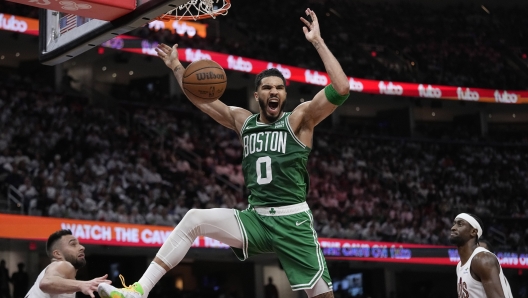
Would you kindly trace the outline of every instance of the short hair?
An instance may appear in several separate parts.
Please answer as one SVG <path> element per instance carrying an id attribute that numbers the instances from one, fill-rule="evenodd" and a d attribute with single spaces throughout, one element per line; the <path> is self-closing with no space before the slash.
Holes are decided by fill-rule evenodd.
<path id="1" fill-rule="evenodd" d="M 72 234 L 71 230 L 67 229 L 61 229 L 63 230 L 59 230 L 50 235 L 47 241 L 46 248 L 46 252 L 49 257 L 52 258 L 52 248 L 56 242 L 66 235 L 72 235 Z"/>
<path id="2" fill-rule="evenodd" d="M 285 85 L 286 85 L 286 81 L 282 73 L 276 68 L 272 68 L 264 70 L 257 75 L 255 81 L 255 91 L 257 91 L 259 86 L 260 86 L 262 79 L 272 76 L 280 77 Z"/>
<path id="3" fill-rule="evenodd" d="M 477 216 L 471 213 L 466 213 L 471 216 L 477 221 L 480 226 L 482 230 L 482 233 L 483 235 L 484 227 L 482 220 Z M 479 243 L 479 239 L 478 234 L 475 240 L 476 245 L 477 244 Z"/>

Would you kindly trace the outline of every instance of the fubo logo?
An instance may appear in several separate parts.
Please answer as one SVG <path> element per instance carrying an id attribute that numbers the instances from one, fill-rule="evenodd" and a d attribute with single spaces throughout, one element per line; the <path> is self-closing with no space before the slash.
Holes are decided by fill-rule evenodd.
<path id="1" fill-rule="evenodd" d="M 193 50 L 188 48 L 185 51 L 186 60 L 189 61 L 193 62 L 199 60 L 203 60 L 205 59 L 212 60 L 210 55 L 208 54 L 202 53 L 201 50 Z"/>
<path id="2" fill-rule="evenodd" d="M 494 91 L 494 95 L 496 102 L 503 103 L 516 103 L 518 99 L 518 98 L 517 94 L 509 93 L 506 91 L 505 91 L 501 94 L 499 90 Z"/>
<path id="3" fill-rule="evenodd" d="M 326 77 L 326 76 L 320 74 L 316 71 L 313 72 L 313 73 L 309 70 L 307 69 L 305 72 L 305 79 L 307 83 L 311 83 L 312 84 L 325 86 L 328 82 L 328 80 Z"/>
<path id="4" fill-rule="evenodd" d="M 160 30 L 165 29 L 165 23 L 162 21 L 158 20 L 154 20 L 148 24 L 149 29 L 152 29 L 157 31 Z"/>
<path id="5" fill-rule="evenodd" d="M 473 90 L 472 92 L 470 88 L 466 88 L 464 91 L 461 87 L 458 87 L 457 90 L 457 95 L 459 100 L 474 101 L 478 101 L 480 97 L 478 92 L 474 91 Z"/>
<path id="6" fill-rule="evenodd" d="M 196 28 L 193 27 L 188 25 L 185 23 L 181 23 L 177 21 L 173 22 L 173 27 L 176 33 L 182 36 L 182 35 L 186 34 L 190 37 L 194 37 L 196 34 Z"/>
<path id="7" fill-rule="evenodd" d="M 390 82 L 387 84 L 386 85 L 384 81 L 380 81 L 380 82 L 378 85 L 380 92 L 380 94 L 393 95 L 402 95 L 403 93 L 403 87 L 399 85 L 394 84 L 391 82 Z"/>
<path id="8" fill-rule="evenodd" d="M 439 88 L 435 88 L 430 85 L 428 85 L 425 88 L 423 84 L 420 84 L 418 87 L 419 96 L 421 97 L 434 98 L 440 98 L 442 95 L 442 93 L 440 89 Z"/>
<path id="9" fill-rule="evenodd" d="M 246 72 L 251 72 L 253 66 L 251 62 L 245 60 L 241 57 L 234 58 L 236 57 L 232 55 L 229 55 L 227 60 L 229 69 L 241 71 Z"/>
<path id="10" fill-rule="evenodd" d="M 151 43 L 150 42 L 146 40 L 143 40 L 141 41 L 142 53 L 145 54 L 156 56 L 157 54 L 155 50 L 159 43 L 155 42 Z"/>
<path id="11" fill-rule="evenodd" d="M 26 22 L 25 21 L 16 19 L 15 16 L 11 15 L 11 17 L 7 18 L 2 14 L 0 12 L 0 29 L 3 29 L 11 31 L 20 32 L 24 32 L 27 30 L 28 26 Z"/>
<path id="12" fill-rule="evenodd" d="M 356 81 L 352 78 L 349 78 L 349 82 L 350 90 L 354 91 L 359 92 L 363 91 L 364 86 L 363 85 L 360 81 Z"/>

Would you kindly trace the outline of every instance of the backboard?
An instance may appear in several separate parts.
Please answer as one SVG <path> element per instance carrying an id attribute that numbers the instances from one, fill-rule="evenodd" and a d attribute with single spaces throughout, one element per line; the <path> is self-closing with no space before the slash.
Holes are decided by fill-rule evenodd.
<path id="1" fill-rule="evenodd" d="M 81 54 L 114 37 L 140 27 L 170 10 L 175 8 L 187 2 L 189 0 L 137 0 L 136 9 L 111 21 L 105 21 L 47 9 L 40 9 L 39 16 L 39 32 L 40 36 L 39 47 L 39 58 L 40 62 L 46 65 L 55 65 L 61 63 Z"/>

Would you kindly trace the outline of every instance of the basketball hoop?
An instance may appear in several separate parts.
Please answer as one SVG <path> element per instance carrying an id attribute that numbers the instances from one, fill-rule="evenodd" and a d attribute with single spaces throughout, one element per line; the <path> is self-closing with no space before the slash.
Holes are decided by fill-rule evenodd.
<path id="1" fill-rule="evenodd" d="M 177 7 L 158 17 L 157 19 L 163 21 L 171 21 L 177 20 L 194 21 L 209 18 L 215 18 L 220 15 L 226 15 L 231 5 L 230 0 L 191 0 Z M 220 7 L 220 3 L 218 2 L 222 2 L 222 6 Z M 215 4 L 218 3 L 218 6 Z"/>

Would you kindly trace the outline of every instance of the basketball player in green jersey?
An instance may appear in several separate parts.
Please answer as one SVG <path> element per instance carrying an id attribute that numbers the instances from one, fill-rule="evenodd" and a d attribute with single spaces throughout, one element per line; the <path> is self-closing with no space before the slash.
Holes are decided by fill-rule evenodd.
<path id="1" fill-rule="evenodd" d="M 231 247 L 239 259 L 244 260 L 253 255 L 264 253 L 276 253 L 286 273 L 293 290 L 305 290 L 309 297 L 333 297 L 330 276 L 313 225 L 313 217 L 306 202 L 306 196 L 309 186 L 309 178 L 306 167 L 308 156 L 311 150 L 314 127 L 333 112 L 349 96 L 349 82 L 340 65 L 321 38 L 317 17 L 312 10 L 306 8 L 306 14 L 311 17 L 312 23 L 301 17 L 305 37 L 315 48 L 323 62 L 331 82 L 310 101 L 301 104 L 291 113 L 283 111 L 286 95 L 285 79 L 278 69 L 268 69 L 257 75 L 254 96 L 260 107 L 258 115 L 241 108 L 228 106 L 218 100 L 191 100 L 194 105 L 218 122 L 238 133 L 243 147 L 243 174 L 250 193 L 248 209 L 243 211 L 222 208 L 210 209 L 194 209 L 189 211 L 165 242 L 141 279 L 133 285 L 120 289 L 102 283 L 98 290 L 102 298 L 145 298 L 162 276 L 181 261 L 198 235 L 205 236 L 224 242 Z M 178 59 L 177 46 L 160 45 L 156 50 L 158 55 L 173 72 L 181 87 L 184 68 Z"/>

